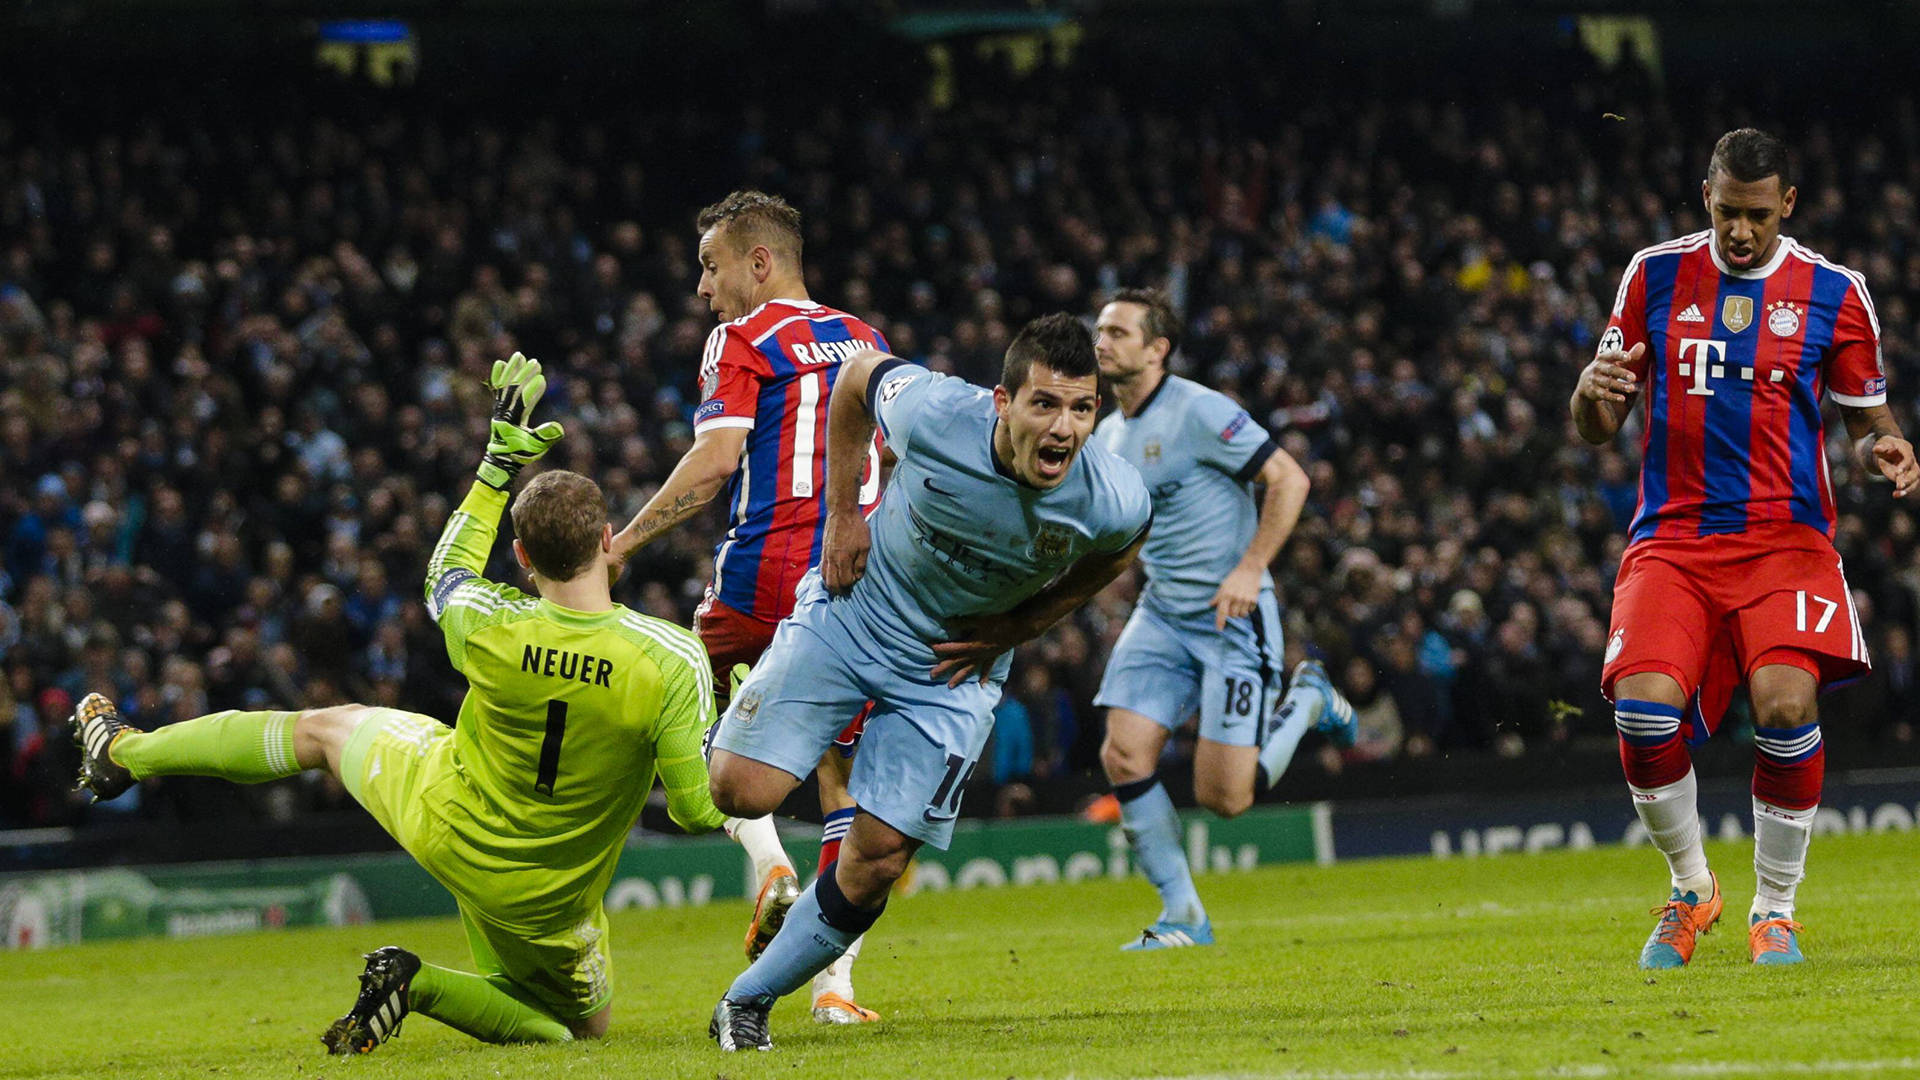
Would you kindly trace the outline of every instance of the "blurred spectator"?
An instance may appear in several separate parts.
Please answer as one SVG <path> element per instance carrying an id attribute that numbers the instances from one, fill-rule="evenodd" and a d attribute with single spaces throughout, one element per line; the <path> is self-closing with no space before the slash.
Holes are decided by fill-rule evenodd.
<path id="1" fill-rule="evenodd" d="M 994 710 L 994 721 L 991 738 L 991 780 L 997 785 L 1026 779 L 1033 774 L 1034 752 L 1033 732 L 1028 711 L 1018 696 L 1010 694 L 1003 697 Z"/>
<path id="2" fill-rule="evenodd" d="M 1363 657 L 1355 657 L 1346 664 L 1339 686 L 1354 708 L 1358 730 L 1356 742 L 1345 754 L 1352 760 L 1375 761 L 1390 759 L 1399 753 L 1404 735 L 1402 716 L 1394 697 L 1380 686 L 1374 666 Z"/>
<path id="3" fill-rule="evenodd" d="M 17 130 L 0 125 L 0 664 L 6 672 L 0 826 L 75 820 L 52 694 L 109 689 L 140 724 L 164 724 L 204 708 L 381 701 L 452 720 L 463 688 L 420 598 L 429 548 L 472 475 L 490 404 L 482 380 L 491 360 L 522 348 L 548 362 L 551 415 L 569 428 L 555 463 L 594 474 L 622 519 L 644 501 L 687 447 L 710 311 L 694 295 L 692 210 L 743 182 L 781 190 L 804 212 L 812 295 L 870 320 L 904 355 L 987 384 L 1020 323 L 1056 308 L 1088 313 L 1118 284 L 1168 287 L 1189 326 L 1174 368 L 1237 397 L 1311 475 L 1309 506 L 1275 568 L 1290 650 L 1312 644 L 1352 690 L 1367 732 L 1355 757 L 1493 752 L 1520 755 L 1613 736 L 1596 684 L 1625 524 L 1637 501 L 1638 419 L 1613 447 L 1589 448 L 1566 435 L 1565 400 L 1635 249 L 1705 227 L 1696 188 L 1712 139 L 1737 120 L 1731 104 L 1557 55 L 1550 66 L 1569 93 L 1546 100 L 1489 75 L 1456 99 L 1383 79 L 1329 100 L 1287 101 L 1256 64 L 1216 64 L 1224 109 L 1114 81 L 1114 63 L 985 86 L 945 111 L 912 101 L 839 100 L 758 136 L 752 161 L 690 149 L 690 133 L 737 130 L 745 103 L 691 103 L 624 112 L 554 99 L 496 108 L 423 88 L 363 102 L 344 90 L 192 107 L 196 87 L 158 88 L 138 102 L 80 84 Z M 1793 236 L 1864 274 L 1874 292 L 1897 413 L 1910 430 L 1920 277 L 1915 104 L 1905 90 L 1874 114 L 1836 110 L 1784 128 L 1806 179 Z M 1863 738 L 1913 739 L 1920 538 L 1912 513 L 1862 482 L 1830 422 L 1837 538 L 1882 668 L 1862 698 Z M 995 780 L 1092 771 L 1103 733 L 1093 697 L 1134 588 L 1122 582 L 1020 654 L 996 727 Z M 636 559 L 618 590 L 624 603 L 686 623 L 710 571 L 718 508 Z M 140 813 L 189 816 L 268 811 L 269 802 L 169 784 Z M 1632 126 L 1594 126 L 1595 100 L 1635 116 Z M 491 576 L 524 582 L 499 552 Z"/>

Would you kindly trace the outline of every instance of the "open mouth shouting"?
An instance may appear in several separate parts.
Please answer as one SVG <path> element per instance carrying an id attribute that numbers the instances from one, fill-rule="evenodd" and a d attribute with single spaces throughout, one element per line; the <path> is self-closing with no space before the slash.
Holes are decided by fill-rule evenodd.
<path id="1" fill-rule="evenodd" d="M 1063 477 L 1073 455 L 1073 448 L 1069 443 L 1056 445 L 1042 445 L 1036 449 L 1036 471 L 1040 478 L 1049 482 L 1057 481 Z"/>

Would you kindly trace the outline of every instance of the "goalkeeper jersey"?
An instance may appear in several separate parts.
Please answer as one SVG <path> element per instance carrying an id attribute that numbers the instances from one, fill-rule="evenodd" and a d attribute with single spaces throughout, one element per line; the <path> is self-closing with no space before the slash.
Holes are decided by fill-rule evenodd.
<path id="1" fill-rule="evenodd" d="M 451 768 L 426 791 L 422 810 L 445 823 L 445 854 L 497 885 L 507 919 L 531 927 L 576 918 L 600 902 L 624 841 L 652 787 L 656 769 L 664 782 L 671 819 L 690 832 L 710 831 L 725 821 L 711 801 L 701 742 L 715 719 L 711 673 L 702 644 L 688 630 L 617 605 L 605 612 L 578 612 L 481 577 L 508 496 L 477 482 L 445 528 L 427 567 L 427 609 L 444 634 L 448 656 L 470 685 L 447 749 Z"/>

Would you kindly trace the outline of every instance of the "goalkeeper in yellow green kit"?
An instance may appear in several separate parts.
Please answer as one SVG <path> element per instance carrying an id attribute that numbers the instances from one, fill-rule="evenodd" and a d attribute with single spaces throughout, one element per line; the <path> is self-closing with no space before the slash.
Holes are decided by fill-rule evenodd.
<path id="1" fill-rule="evenodd" d="M 478 482 L 448 521 L 427 568 L 426 606 L 444 633 L 449 657 L 471 684 L 454 729 L 424 715 L 355 705 L 296 712 L 223 712 L 143 733 L 125 722 L 106 696 L 90 694 L 75 713 L 76 736 L 83 749 L 81 785 L 108 799 L 148 776 L 187 774 L 261 783 L 312 768 L 327 768 L 457 900 L 478 975 L 439 968 L 394 945 L 370 953 L 355 1006 L 321 1037 L 332 1053 L 368 1052 L 392 1035 L 411 1010 L 489 1042 L 557 1041 L 606 1033 L 611 999 L 608 922 L 601 902 L 623 844 L 659 772 L 673 821 L 693 833 L 725 826 L 750 849 L 778 843 L 769 820 L 727 820 L 711 802 L 701 741 L 714 721 L 712 675 L 701 643 L 689 631 L 611 602 L 607 566 L 611 531 L 602 494 L 590 479 L 568 471 L 543 471 L 513 499 L 514 555 L 539 590 L 537 597 L 481 577 L 514 476 L 563 435 L 559 424 L 526 425 L 545 385 L 539 364 L 517 355 L 493 367 L 495 409 Z"/>

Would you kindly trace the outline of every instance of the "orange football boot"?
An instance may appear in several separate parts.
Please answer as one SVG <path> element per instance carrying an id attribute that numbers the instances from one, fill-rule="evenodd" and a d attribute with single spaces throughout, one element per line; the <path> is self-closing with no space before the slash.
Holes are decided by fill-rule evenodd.
<path id="1" fill-rule="evenodd" d="M 1694 952 L 1697 936 L 1708 931 L 1721 918 L 1723 903 L 1716 875 L 1711 875 L 1712 893 L 1703 901 L 1692 890 L 1683 894 L 1678 888 L 1673 889 L 1670 899 L 1663 906 L 1650 909 L 1661 917 L 1639 956 L 1639 966 L 1646 969 L 1672 969 L 1686 966 Z"/>
<path id="2" fill-rule="evenodd" d="M 769 870 L 758 892 L 754 912 L 745 940 L 745 953 L 749 960 L 757 959 L 781 928 L 788 912 L 802 893 L 796 874 L 789 866 L 779 865 Z"/>

